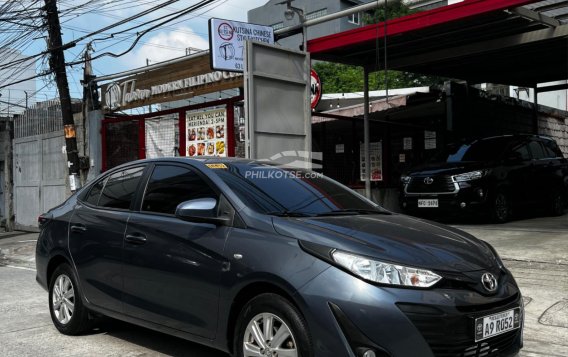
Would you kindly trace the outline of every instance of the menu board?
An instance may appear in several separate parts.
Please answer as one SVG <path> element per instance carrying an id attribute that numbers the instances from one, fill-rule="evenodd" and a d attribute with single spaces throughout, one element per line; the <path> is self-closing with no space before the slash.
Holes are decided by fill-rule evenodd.
<path id="1" fill-rule="evenodd" d="M 382 166 L 382 142 L 381 141 L 377 142 L 370 142 L 370 162 L 371 176 L 370 181 L 383 181 Z M 365 150 L 364 145 L 362 142 L 360 145 L 360 180 L 365 182 L 367 175 L 367 166 L 365 160 Z"/>
<path id="2" fill-rule="evenodd" d="M 200 112 L 191 112 L 186 113 L 186 128 L 187 132 L 186 139 L 187 156 L 191 157 L 204 156 L 212 156 L 227 157 L 227 143 L 226 138 L 227 120 L 226 109 L 216 109 Z"/>

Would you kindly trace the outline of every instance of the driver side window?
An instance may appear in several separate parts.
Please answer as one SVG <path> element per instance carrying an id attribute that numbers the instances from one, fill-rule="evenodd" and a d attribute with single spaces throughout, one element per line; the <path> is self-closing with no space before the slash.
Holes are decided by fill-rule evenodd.
<path id="1" fill-rule="evenodd" d="M 527 143 L 523 143 L 513 147 L 512 152 L 519 156 L 518 157 L 524 161 L 530 160 L 531 158 L 530 152 Z"/>
<path id="2" fill-rule="evenodd" d="M 143 201 L 141 210 L 143 211 L 174 215 L 176 208 L 182 202 L 193 199 L 210 197 L 217 198 L 217 195 L 205 181 L 196 173 L 188 168 L 179 166 L 169 165 L 159 165 L 154 168 L 147 186 Z"/>

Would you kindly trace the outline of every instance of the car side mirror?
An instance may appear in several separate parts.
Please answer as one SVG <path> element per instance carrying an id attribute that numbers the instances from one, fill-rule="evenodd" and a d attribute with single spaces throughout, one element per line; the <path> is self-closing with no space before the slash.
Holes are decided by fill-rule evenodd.
<path id="1" fill-rule="evenodd" d="M 217 207 L 218 203 L 217 199 L 213 198 L 200 198 L 183 202 L 178 205 L 175 212 L 176 217 L 188 221 L 202 223 L 209 223 L 217 225 L 223 225 L 229 223 L 229 218 L 219 216 Z"/>

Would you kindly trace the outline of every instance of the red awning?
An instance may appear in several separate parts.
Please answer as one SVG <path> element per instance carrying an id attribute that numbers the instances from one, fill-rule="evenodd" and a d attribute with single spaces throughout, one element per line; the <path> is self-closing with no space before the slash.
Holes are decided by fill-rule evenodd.
<path id="1" fill-rule="evenodd" d="M 384 47 L 386 42 L 388 68 L 426 74 L 467 80 L 473 83 L 487 82 L 533 86 L 537 83 L 568 79 L 568 1 L 554 0 L 467 0 L 463 2 L 390 20 L 385 24 L 379 23 L 332 35 L 310 40 L 307 45 L 312 59 L 323 60 L 364 66 L 372 70 L 384 68 Z"/>

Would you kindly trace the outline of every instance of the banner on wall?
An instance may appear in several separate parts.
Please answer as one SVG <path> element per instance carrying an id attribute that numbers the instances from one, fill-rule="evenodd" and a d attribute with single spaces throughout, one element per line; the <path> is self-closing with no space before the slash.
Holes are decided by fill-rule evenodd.
<path id="1" fill-rule="evenodd" d="M 366 165 L 365 158 L 365 153 L 364 144 L 360 144 L 360 180 L 365 181 L 367 176 L 368 166 L 370 166 L 371 176 L 370 181 L 383 181 L 382 166 L 382 142 L 381 141 L 377 142 L 370 142 L 370 165 Z"/>
<path id="2" fill-rule="evenodd" d="M 216 109 L 199 112 L 190 112 L 186 113 L 186 131 L 187 129 L 186 141 L 187 157 L 210 156 L 227 157 L 227 141 L 226 137 L 227 129 L 227 114 L 226 109 Z"/>

